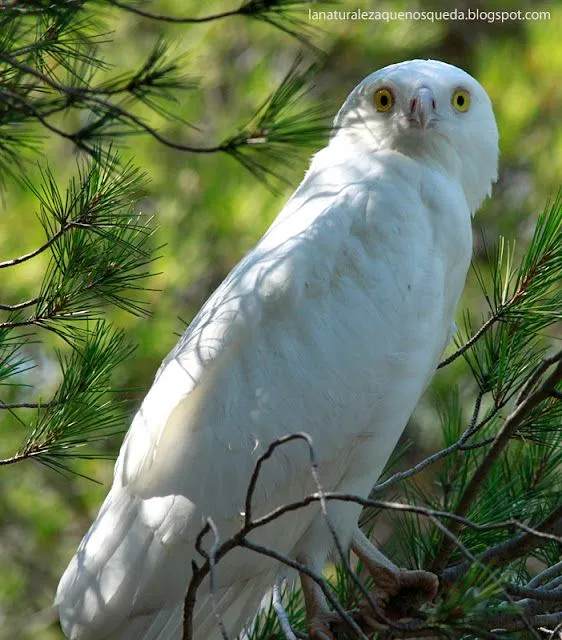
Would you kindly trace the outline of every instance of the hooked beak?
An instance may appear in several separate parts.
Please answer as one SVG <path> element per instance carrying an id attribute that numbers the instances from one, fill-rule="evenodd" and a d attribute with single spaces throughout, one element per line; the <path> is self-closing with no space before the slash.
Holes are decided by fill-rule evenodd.
<path id="1" fill-rule="evenodd" d="M 421 86 L 416 92 L 410 103 L 410 107 L 409 120 L 412 125 L 420 127 L 421 129 L 425 131 L 433 120 L 436 106 L 435 98 L 432 90 L 427 87 Z"/>

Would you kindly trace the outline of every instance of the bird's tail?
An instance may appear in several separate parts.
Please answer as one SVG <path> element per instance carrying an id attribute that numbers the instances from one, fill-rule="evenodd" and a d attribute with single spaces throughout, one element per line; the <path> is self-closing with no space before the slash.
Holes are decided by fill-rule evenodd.
<path id="1" fill-rule="evenodd" d="M 186 552 L 186 565 L 178 566 L 176 555 L 166 553 L 160 541 L 156 539 L 153 530 L 147 523 L 141 499 L 130 495 L 127 490 L 114 485 L 104 502 L 96 519 L 85 536 L 60 581 L 54 604 L 58 607 L 61 625 L 67 637 L 73 640 L 98 640 L 112 636 L 127 615 L 134 616 L 170 606 L 170 594 L 182 594 L 191 572 L 189 552 Z"/>
<path id="2" fill-rule="evenodd" d="M 60 581 L 55 601 L 63 630 L 70 640 L 98 640 L 109 638 L 120 640 L 178 640 L 182 638 L 183 616 L 183 600 L 191 574 L 191 552 L 187 547 L 167 553 L 160 540 L 155 538 L 153 530 L 147 523 L 142 499 L 132 496 L 124 488 L 114 486 L 108 495 L 95 521 L 86 535 Z M 216 613 L 208 589 L 208 582 L 203 583 L 198 592 L 193 624 L 193 640 L 217 640 L 221 638 L 216 612 L 220 614 L 230 637 L 234 640 L 259 607 L 263 594 L 274 584 L 274 568 L 269 568 L 249 578 L 234 580 L 227 586 L 218 588 L 214 597 Z"/>
<path id="3" fill-rule="evenodd" d="M 205 594 L 201 600 L 199 596 L 193 623 L 193 640 L 219 640 L 223 638 L 219 628 L 217 614 L 220 616 L 229 637 L 233 640 L 238 637 L 255 616 L 266 593 L 271 586 L 274 574 L 248 580 L 246 586 L 238 584 L 234 587 L 219 589 L 215 595 L 215 610 L 209 593 Z M 122 640 L 183 640 L 183 602 L 175 607 L 127 621 L 115 634 L 115 638 Z"/>

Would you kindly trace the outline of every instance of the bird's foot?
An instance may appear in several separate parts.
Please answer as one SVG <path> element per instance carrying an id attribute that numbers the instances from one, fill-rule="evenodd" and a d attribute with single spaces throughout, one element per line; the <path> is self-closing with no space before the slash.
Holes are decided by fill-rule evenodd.
<path id="1" fill-rule="evenodd" d="M 330 611 L 320 611 L 307 621 L 308 633 L 310 640 L 335 640 L 334 632 L 332 630 L 331 625 L 341 624 L 341 618 L 337 614 Z"/>
<path id="2" fill-rule="evenodd" d="M 397 620 L 409 617 L 416 617 L 416 612 L 421 605 L 434 599 L 437 594 L 439 583 L 437 576 L 429 572 L 421 570 L 391 569 L 379 566 L 371 575 L 374 582 L 374 587 L 370 594 L 377 611 L 373 611 L 371 605 L 367 602 L 362 605 L 361 612 L 364 619 L 375 628 L 380 627 L 380 622 L 382 617 L 392 620 Z M 377 616 L 379 619 L 378 623 L 374 620 Z"/>
<path id="3" fill-rule="evenodd" d="M 373 579 L 374 586 L 370 595 L 375 606 L 375 612 L 369 602 L 363 604 L 361 611 L 365 618 L 374 622 L 374 618 L 378 618 L 380 628 L 380 622 L 389 619 L 396 620 L 407 617 L 416 617 L 417 608 L 423 603 L 433 600 L 437 593 L 439 585 L 437 576 L 426 571 L 401 569 L 388 558 L 356 527 L 352 535 L 351 547 Z"/>

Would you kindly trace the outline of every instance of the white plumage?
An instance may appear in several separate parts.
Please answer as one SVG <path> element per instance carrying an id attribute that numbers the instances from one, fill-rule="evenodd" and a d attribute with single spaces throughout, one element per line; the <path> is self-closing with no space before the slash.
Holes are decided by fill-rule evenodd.
<path id="1" fill-rule="evenodd" d="M 366 496 L 376 481 L 451 338 L 455 311 L 464 285 L 471 254 L 471 216 L 489 193 L 497 172 L 498 136 L 490 101 L 482 87 L 467 73 L 441 62 L 416 60 L 389 66 L 367 77 L 353 90 L 337 116 L 330 144 L 315 156 L 305 178 L 265 235 L 212 295 L 162 365 L 126 436 L 115 469 L 114 483 L 98 515 L 61 580 L 56 599 L 64 632 L 73 640 L 120 639 L 169 640 L 181 638 L 182 607 L 193 559 L 200 560 L 193 545 L 205 518 L 212 517 L 224 541 L 240 527 L 246 489 L 255 461 L 273 439 L 297 431 L 305 431 L 313 438 L 324 488 Z M 268 558 L 237 550 L 217 565 L 217 600 L 232 639 L 255 611 L 279 568 Z M 288 515 L 252 535 L 252 540 L 298 558 L 320 571 L 334 545 L 316 505 Z M 278 450 L 266 465 L 254 495 L 254 515 L 314 492 L 306 446 L 296 441 Z M 350 543 L 360 509 L 354 504 L 330 503 L 331 518 L 344 546 Z M 219 638 L 205 585 L 200 592 L 195 619 L 195 640 Z"/>

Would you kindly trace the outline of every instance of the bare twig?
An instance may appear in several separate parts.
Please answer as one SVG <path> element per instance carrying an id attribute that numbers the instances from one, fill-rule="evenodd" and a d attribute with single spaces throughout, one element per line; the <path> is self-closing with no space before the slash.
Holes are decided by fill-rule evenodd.
<path id="1" fill-rule="evenodd" d="M 249 541 L 246 537 L 241 542 L 240 546 L 254 551 L 257 553 L 268 556 L 298 571 L 307 575 L 311 578 L 319 585 L 328 601 L 351 631 L 355 633 L 357 637 L 363 640 L 369 640 L 361 629 L 353 619 L 343 608 L 324 579 L 313 571 L 307 566 L 301 563 L 275 551 Z"/>
<path id="2" fill-rule="evenodd" d="M 306 433 L 302 432 L 298 432 L 278 438 L 269 445 L 264 453 L 260 455 L 256 462 L 249 482 L 245 500 L 244 525 L 244 529 L 249 529 L 252 525 L 252 500 L 256 485 L 263 465 L 273 454 L 276 449 L 283 445 L 296 440 L 303 440 L 307 444 L 309 452 L 311 471 L 317 487 L 320 486 L 317 463 L 311 437 Z"/>
<path id="3" fill-rule="evenodd" d="M 561 561 L 547 568 L 535 576 L 526 586 L 529 588 L 535 588 L 544 582 L 546 582 L 553 577 L 562 572 L 562 561 Z"/>
<path id="4" fill-rule="evenodd" d="M 553 535 L 558 543 L 562 541 L 562 503 L 531 531 L 498 544 L 490 548 L 479 558 L 480 562 L 493 566 L 502 566 L 516 558 L 521 557 L 533 550 L 551 541 Z M 458 580 L 467 573 L 471 566 L 470 561 L 445 569 L 442 575 L 442 583 L 449 584 Z M 528 526 L 519 523 L 520 530 Z"/>
<path id="5" fill-rule="evenodd" d="M 51 246 L 65 233 L 73 226 L 73 223 L 68 223 L 64 225 L 43 244 L 39 247 L 32 251 L 16 258 L 0 262 L 0 269 L 15 266 L 33 258 L 45 251 Z M 22 306 L 31 306 L 26 304 Z"/>
<path id="6" fill-rule="evenodd" d="M 213 527 L 209 522 L 196 540 L 196 548 L 208 559 L 200 568 L 193 564 L 193 573 L 185 600 L 184 625 L 184 638 L 188 639 L 192 630 L 192 619 L 197 589 L 205 577 L 214 570 L 214 564 L 236 547 L 245 548 L 270 557 L 312 578 L 319 586 L 332 607 L 339 614 L 346 625 L 360 638 L 366 638 L 354 620 L 343 609 L 324 580 L 307 566 L 272 549 L 267 548 L 248 540 L 249 533 L 279 518 L 284 514 L 300 509 L 317 502 L 324 506 L 323 513 L 327 514 L 326 503 L 331 500 L 353 502 L 363 505 L 417 513 L 433 519 L 440 518 L 448 518 L 479 530 L 486 530 L 518 526 L 527 526 L 514 520 L 486 525 L 477 525 L 460 516 L 415 505 L 366 499 L 350 494 L 326 492 L 322 490 L 318 476 L 314 451 L 309 435 L 302 433 L 288 435 L 272 443 L 257 461 L 248 486 L 243 524 L 241 530 L 221 545 L 213 544 L 212 557 L 201 550 L 202 537 Z M 258 518 L 252 518 L 252 497 L 256 487 L 262 465 L 272 454 L 276 447 L 297 439 L 305 440 L 309 448 L 312 472 L 319 490 L 297 502 L 283 505 Z M 396 633 L 409 632 L 411 624 L 398 624 L 387 620 L 377 611 L 377 616 L 384 621 L 388 628 L 392 628 Z M 341 555 L 345 556 L 344 550 L 340 547 Z M 332 528 L 336 543 L 338 538 Z M 347 570 L 351 573 L 351 568 L 346 564 Z M 441 530 L 447 529 L 440 523 Z M 415 623 L 416 631 L 420 626 Z M 471 560 L 472 556 L 465 550 Z"/>
<path id="7" fill-rule="evenodd" d="M 22 302 L 11 305 L 7 304 L 0 304 L 0 310 L 5 311 L 16 311 L 27 307 L 32 306 L 38 302 L 39 298 L 35 297 Z"/>
<path id="8" fill-rule="evenodd" d="M 196 18 L 191 16 L 174 16 L 150 11 L 116 0 L 109 0 L 112 5 L 145 18 L 160 22 L 176 24 L 201 24 L 237 16 L 259 19 L 289 35 L 311 49 L 315 49 L 309 37 L 282 22 L 283 12 L 290 9 L 298 10 L 298 4 L 305 5 L 305 0 L 290 2 L 280 2 L 257 0 L 252 0 L 242 3 L 237 9 L 225 11 Z M 286 19 L 294 25 L 298 20 L 292 17 Z M 306 25 L 309 29 L 311 25 Z"/>
<path id="9" fill-rule="evenodd" d="M 34 409 L 45 409 L 53 407 L 60 403 L 60 401 L 52 400 L 44 403 L 38 402 L 31 402 L 9 403 L 0 403 L 0 410 L 10 410 L 23 408 Z"/>
<path id="10" fill-rule="evenodd" d="M 248 487 L 245 502 L 244 527 L 249 530 L 256 523 L 252 521 L 252 498 L 262 466 L 271 456 L 278 447 L 294 440 L 304 440 L 308 446 L 310 461 L 310 468 L 316 487 L 322 513 L 328 527 L 342 563 L 346 571 L 367 601 L 375 615 L 391 626 L 393 626 L 393 622 L 384 616 L 363 583 L 351 568 L 345 551 L 342 546 L 328 513 L 326 502 L 324 498 L 324 491 L 320 479 L 316 457 L 311 437 L 302 431 L 279 438 L 271 443 L 264 453 L 257 459 Z"/>
<path id="11" fill-rule="evenodd" d="M 555 590 L 549 590 L 542 588 L 535 588 L 523 587 L 518 585 L 508 584 L 503 585 L 505 590 L 508 594 L 522 598 L 531 598 L 540 601 L 562 603 L 562 590 L 559 589 Z"/>
<path id="12" fill-rule="evenodd" d="M 548 527 L 555 518 L 558 522 L 561 516 L 557 509 L 541 525 L 546 530 L 532 529 L 524 524 L 514 520 L 484 525 L 472 522 L 465 518 L 452 513 L 432 509 L 420 506 L 401 503 L 366 499 L 350 494 L 325 492 L 322 496 L 317 493 L 306 496 L 303 500 L 279 507 L 264 516 L 250 522 L 250 530 L 243 529 L 216 549 L 215 558 L 217 562 L 233 548 L 242 547 L 267 555 L 309 576 L 318 583 L 330 603 L 336 611 L 340 612 L 341 605 L 335 604 L 334 597 L 323 580 L 306 566 L 277 552 L 249 542 L 246 536 L 250 531 L 266 525 L 284 514 L 304 507 L 322 499 L 326 500 L 351 501 L 362 505 L 415 513 L 431 518 L 445 518 L 480 531 L 485 531 L 517 527 L 529 531 L 524 538 L 538 538 L 546 541 L 555 540 L 562 543 L 562 538 L 549 532 Z M 196 590 L 210 570 L 208 561 L 200 568 L 194 566 L 193 575 L 185 602 L 187 615 L 184 626 L 184 638 L 190 638 L 191 628 L 187 623 L 193 612 Z M 414 637 L 403 633 L 410 633 L 402 625 L 393 625 L 393 631 L 397 637 Z M 486 553 L 478 562 L 490 563 Z M 470 560 L 467 567 L 472 565 L 472 554 L 468 552 Z M 460 571 L 455 567 L 460 578 L 466 571 Z M 453 535 L 448 528 L 447 534 L 450 539 Z M 350 625 L 355 626 L 354 621 L 350 619 Z"/>
<path id="13" fill-rule="evenodd" d="M 370 496 L 375 495 L 401 481 L 419 473 L 427 467 L 436 462 L 462 448 L 466 441 L 489 421 L 490 416 L 477 425 L 476 422 L 478 417 L 484 392 L 480 390 L 477 396 L 473 413 L 470 423 L 468 427 L 457 442 L 425 458 L 420 462 L 409 469 L 394 474 L 386 480 L 376 485 L 371 492 Z"/>
<path id="14" fill-rule="evenodd" d="M 197 18 L 184 16 L 185 17 L 177 17 L 148 11 L 139 7 L 121 2 L 118 0 L 109 0 L 109 4 L 148 19 L 175 24 L 199 24 L 218 20 L 229 17 L 241 15 L 248 12 L 244 10 L 243 5 L 237 9 L 209 15 Z"/>
<path id="15" fill-rule="evenodd" d="M 38 453 L 34 452 L 20 452 L 8 458 L 0 459 L 0 466 L 4 466 L 6 465 L 13 464 L 32 457 Z"/>
<path id="16" fill-rule="evenodd" d="M 468 444 L 464 444 L 459 447 L 459 450 L 465 451 L 474 450 L 491 444 L 495 439 L 494 435 L 473 443 Z"/>
<path id="17" fill-rule="evenodd" d="M 340 615 L 342 619 L 357 636 L 363 640 L 368 640 L 357 624 L 343 609 L 323 579 L 303 564 L 289 558 L 275 551 L 251 542 L 246 537 L 250 532 L 262 525 L 256 524 L 263 519 L 252 520 L 252 499 L 263 463 L 270 458 L 276 448 L 296 439 L 304 440 L 308 444 L 312 474 L 318 489 L 317 497 L 319 502 L 324 505 L 323 513 L 326 513 L 323 491 L 321 485 L 318 472 L 315 453 L 310 436 L 305 433 L 296 433 L 282 437 L 270 444 L 266 451 L 257 460 L 249 482 L 245 503 L 244 523 L 240 531 L 224 543 L 213 549 L 213 562 L 217 562 L 235 547 L 243 547 L 273 558 L 309 576 L 319 585 L 329 602 Z M 211 554 L 201 568 L 192 563 L 192 578 L 189 584 L 185 599 L 184 610 L 183 639 L 190 640 L 192 636 L 193 615 L 197 590 L 205 577 L 212 569 Z M 209 521 L 205 528 L 197 537 L 196 548 L 205 555 L 201 550 L 202 538 L 212 526 Z M 331 526 L 336 543 L 339 543 Z"/>
<path id="18" fill-rule="evenodd" d="M 3 0 L 0 6 L 0 11 L 16 11 L 22 14 L 33 14 L 46 12 L 60 6 L 80 6 L 84 0 L 57 0 L 56 5 L 54 0 L 51 5 L 37 6 L 29 6 L 30 3 L 25 0 L 10 0 L 12 1 Z"/>
<path id="19" fill-rule="evenodd" d="M 560 521 L 560 515 L 557 510 L 541 523 L 544 530 L 532 529 L 523 523 L 514 520 L 484 525 L 474 523 L 456 514 L 431 509 L 415 505 L 384 501 L 366 499 L 349 494 L 325 492 L 312 494 L 297 502 L 284 505 L 257 519 L 253 519 L 231 538 L 213 550 L 213 558 L 215 563 L 235 547 L 242 547 L 270 557 L 309 576 L 317 583 L 335 611 L 342 616 L 343 622 L 361 638 L 365 638 L 355 622 L 343 609 L 324 580 L 307 566 L 280 553 L 249 541 L 246 536 L 251 531 L 266 525 L 284 514 L 322 500 L 351 501 L 362 505 L 416 513 L 428 517 L 435 523 L 437 518 L 446 518 L 479 531 L 486 530 L 517 527 L 528 532 L 521 538 L 538 538 L 544 540 L 555 540 L 562 543 L 562 538 L 550 533 L 549 525 L 555 520 Z M 191 639 L 192 618 L 197 588 L 212 569 L 209 557 L 202 567 L 193 566 L 193 573 L 185 600 L 184 639 Z M 393 637 L 434 637 L 434 633 L 425 634 L 432 630 L 426 626 L 415 625 L 415 629 L 411 628 L 411 624 L 392 624 Z M 535 628 L 538 617 L 524 621 L 519 619 L 521 612 L 510 614 L 509 629 Z M 459 542 L 453 533 L 440 522 L 439 527 L 443 532 L 447 528 L 447 538 L 452 540 L 455 545 Z M 475 557 L 462 545 L 463 552 L 469 557 L 468 566 L 472 565 Z M 489 561 L 485 555 L 477 561 L 485 563 Z M 198 538 L 198 549 L 203 535 L 202 531 Z M 548 597 L 542 601 L 550 602 Z M 209 531 L 209 524 L 205 529 Z M 522 545 L 519 538 L 518 545 Z M 505 620 L 502 613 L 501 620 Z"/>
<path id="20" fill-rule="evenodd" d="M 327 501 L 333 501 L 353 502 L 363 506 L 417 514 L 429 518 L 434 517 L 446 519 L 477 531 L 486 531 L 516 528 L 528 532 L 529 538 L 538 538 L 545 542 L 552 541 L 562 543 L 562 538 L 556 533 L 552 533 L 551 530 L 558 529 L 551 523 L 555 518 L 557 522 L 561 519 L 562 504 L 554 511 L 535 529 L 515 519 L 511 519 L 495 523 L 483 524 L 476 523 L 464 517 L 454 513 L 406 503 L 371 499 L 351 494 L 335 492 L 325 492 L 323 498 Z M 320 501 L 320 494 L 313 493 L 298 501 L 280 506 L 263 516 L 253 521 L 251 525 L 255 528 L 264 526 L 286 513 L 297 510 Z M 537 544 L 530 548 L 536 548 Z"/>
<path id="21" fill-rule="evenodd" d="M 223 640 L 230 640 L 223 621 L 222 616 L 218 608 L 216 598 L 216 553 L 220 545 L 220 539 L 218 529 L 213 521 L 210 517 L 207 522 L 214 535 L 214 540 L 208 556 L 209 568 L 210 594 L 213 609 Z"/>
<path id="22" fill-rule="evenodd" d="M 297 640 L 292 628 L 286 611 L 283 606 L 281 592 L 281 577 L 277 576 L 273 589 L 272 600 L 273 607 L 276 613 L 281 630 L 286 640 Z"/>

